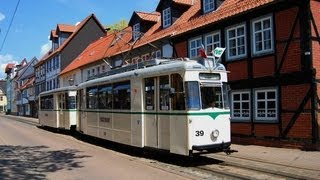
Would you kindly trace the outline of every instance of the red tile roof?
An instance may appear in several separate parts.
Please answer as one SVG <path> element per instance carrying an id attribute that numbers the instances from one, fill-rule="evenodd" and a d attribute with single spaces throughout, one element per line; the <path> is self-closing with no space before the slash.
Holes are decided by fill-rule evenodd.
<path id="1" fill-rule="evenodd" d="M 34 83 L 35 79 L 35 77 L 30 78 L 25 84 L 24 84 L 18 89 L 21 90 L 25 89 L 29 87 Z"/>
<path id="2" fill-rule="evenodd" d="M 56 28 L 57 32 L 58 30 L 62 32 L 68 32 L 72 33 L 76 30 L 77 26 L 73 25 L 62 24 L 58 24 L 57 26 L 57 30 Z"/>
<path id="3" fill-rule="evenodd" d="M 203 27 L 209 24 L 213 24 L 231 17 L 234 16 L 239 15 L 241 14 L 262 6 L 275 2 L 275 0 L 225 0 L 219 8 L 214 12 L 210 13 L 197 17 L 193 18 L 192 16 L 187 17 L 189 18 L 188 23 L 179 23 L 179 24 L 175 33 L 176 36 L 186 32 L 191 31 L 197 28 L 202 27 Z M 198 0 L 196 4 L 190 8 L 187 12 L 189 15 L 197 13 L 201 7 L 201 3 Z"/>
<path id="4" fill-rule="evenodd" d="M 54 39 L 52 38 L 57 38 L 59 36 L 56 34 L 56 30 L 51 30 L 50 36 L 50 40 Z"/>
<path id="5" fill-rule="evenodd" d="M 8 69 L 12 69 L 13 68 L 15 64 L 13 63 L 8 63 L 5 68 L 5 73 L 6 73 L 10 70 Z"/>
<path id="6" fill-rule="evenodd" d="M 114 52 L 119 52 L 123 51 L 122 49 L 126 47 L 132 36 L 131 31 L 132 33 L 131 27 L 127 27 L 122 31 L 115 33 L 110 34 L 103 37 L 90 44 L 83 52 L 64 69 L 60 74 L 61 75 L 86 65 L 108 57 L 116 53 Z"/>
<path id="7" fill-rule="evenodd" d="M 174 24 L 167 28 L 161 30 L 161 21 L 159 21 L 146 32 L 141 39 L 137 41 L 134 45 L 130 45 L 126 43 L 119 44 L 123 41 L 119 41 L 115 46 L 119 49 L 113 47 L 107 48 L 109 50 L 104 55 L 88 58 L 88 56 L 82 56 L 81 62 L 77 59 L 64 69 L 61 73 L 62 74 L 66 73 L 75 69 L 100 60 L 106 57 L 118 55 L 122 53 L 126 53 L 130 50 L 167 37 L 176 37 L 188 32 L 191 32 L 198 28 L 203 27 L 207 25 L 216 23 L 249 11 L 269 4 L 275 2 L 275 0 L 225 0 L 222 4 L 216 11 L 203 15 L 200 14 L 201 8 L 201 0 L 194 0 L 194 4 L 175 21 Z M 174 0 L 174 2 L 179 3 L 188 4 L 190 5 L 192 1 L 184 0 Z M 127 41 L 129 42 L 131 38 L 131 32 L 125 34 L 129 36 Z M 95 47 L 91 44 L 88 48 L 99 48 Z M 127 28 L 126 31 L 132 31 L 132 28 Z M 83 52 L 83 54 L 87 54 L 89 52 Z"/>
<path id="8" fill-rule="evenodd" d="M 194 0 L 174 0 L 172 1 L 179 4 L 192 5 L 194 4 Z"/>
<path id="9" fill-rule="evenodd" d="M 183 13 L 182 16 L 175 21 L 174 24 L 167 28 L 156 32 L 147 37 L 144 37 L 140 39 L 136 46 L 137 47 L 144 45 L 150 42 L 153 42 L 160 39 L 171 36 L 174 37 L 178 36 L 184 33 L 193 31 L 198 28 L 203 27 L 209 24 L 213 24 L 234 16 L 247 12 L 254 9 L 271 3 L 276 0 L 225 0 L 222 4 L 216 11 L 203 15 L 197 15 L 201 9 L 201 0 L 195 0 L 195 4 L 189 8 L 186 12 Z M 161 22 L 158 22 L 155 28 L 161 27 Z M 147 32 L 145 35 L 149 33 Z"/>
<path id="10" fill-rule="evenodd" d="M 151 13 L 141 12 L 134 12 L 142 19 L 148 21 L 157 22 L 159 19 L 161 14 L 158 12 Z"/>
<path id="11" fill-rule="evenodd" d="M 38 66 L 42 65 L 52 52 L 50 49 L 46 54 L 42 56 L 42 57 L 34 66 L 34 67 L 38 67 Z"/>

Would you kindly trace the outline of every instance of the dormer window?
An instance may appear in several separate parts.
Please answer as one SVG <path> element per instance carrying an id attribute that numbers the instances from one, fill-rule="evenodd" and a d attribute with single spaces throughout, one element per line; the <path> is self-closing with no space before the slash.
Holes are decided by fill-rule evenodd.
<path id="1" fill-rule="evenodd" d="M 204 13 L 208 13 L 212 11 L 214 11 L 215 7 L 215 2 L 214 1 L 216 0 L 203 0 L 203 11 Z"/>
<path id="2" fill-rule="evenodd" d="M 140 23 L 136 23 L 133 27 L 133 39 L 134 41 L 138 39 L 139 39 L 140 35 Z"/>
<path id="3" fill-rule="evenodd" d="M 171 25 L 171 11 L 170 7 L 168 8 L 163 10 L 162 18 L 163 22 L 163 28 L 165 28 Z"/>

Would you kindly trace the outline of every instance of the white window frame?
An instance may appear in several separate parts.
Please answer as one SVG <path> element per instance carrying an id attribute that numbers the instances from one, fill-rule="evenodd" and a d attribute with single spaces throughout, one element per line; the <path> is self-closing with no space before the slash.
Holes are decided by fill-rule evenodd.
<path id="1" fill-rule="evenodd" d="M 204 36 L 205 45 L 205 49 L 208 55 L 212 55 L 212 51 L 216 48 L 214 47 L 221 47 L 221 35 L 220 31 L 215 31 L 215 32 L 208 34 Z M 217 34 L 219 38 L 219 41 L 214 41 L 214 38 Z M 212 39 L 212 43 L 208 43 L 208 38 L 211 37 Z M 211 47 L 211 52 L 209 52 L 209 47 Z"/>
<path id="2" fill-rule="evenodd" d="M 227 60 L 232 60 L 242 58 L 247 56 L 247 41 L 246 24 L 244 23 L 242 23 L 237 25 L 229 27 L 226 29 L 226 33 L 227 51 Z M 243 54 L 239 54 L 239 52 L 238 48 L 239 48 L 238 44 L 239 38 L 244 38 L 244 45 L 243 43 L 244 48 L 244 52 Z M 230 56 L 230 51 L 232 48 L 230 46 L 230 40 L 235 40 L 236 55 Z M 243 28 L 244 32 L 244 34 L 239 36 L 237 35 L 238 31 L 239 28 Z M 230 38 L 229 36 L 229 32 L 235 30 L 235 37 Z"/>
<path id="3" fill-rule="evenodd" d="M 158 51 L 153 51 L 151 55 L 152 58 L 161 58 L 162 54 L 161 56 L 161 50 L 156 50 Z"/>
<path id="4" fill-rule="evenodd" d="M 231 105 L 232 109 L 231 114 L 231 119 L 237 121 L 241 121 L 239 120 L 245 121 L 249 121 L 251 118 L 251 110 L 252 112 L 251 105 L 251 92 L 248 90 L 244 90 L 240 91 L 235 91 L 231 92 Z M 234 114 L 234 105 L 235 101 L 236 103 L 240 103 L 240 117 L 235 117 Z M 244 116 L 243 110 L 245 110 L 242 107 L 243 103 L 249 103 L 249 115 L 248 117 Z M 248 94 L 249 99 L 247 100 L 243 100 L 242 97 L 243 94 Z M 240 100 L 234 100 L 234 96 L 235 94 L 239 94 L 240 96 Z"/>
<path id="5" fill-rule="evenodd" d="M 215 0 L 203 0 L 203 12 L 206 13 L 214 11 L 215 7 Z M 209 6 L 212 5 L 212 7 Z"/>
<path id="6" fill-rule="evenodd" d="M 142 61 L 146 61 L 150 59 L 150 54 L 148 53 L 141 56 Z"/>
<path id="7" fill-rule="evenodd" d="M 274 43 L 273 20 L 272 15 L 268 15 L 266 16 L 257 18 L 253 20 L 252 20 L 251 24 L 252 36 L 252 47 L 253 53 L 254 55 L 258 55 L 273 52 L 274 50 Z M 264 20 L 269 20 L 270 22 L 270 27 L 268 28 L 261 27 L 261 30 L 255 30 L 255 23 L 261 23 L 263 26 L 263 21 L 266 21 Z M 270 49 L 266 49 L 265 45 L 264 44 L 265 39 L 264 32 L 268 32 L 266 31 L 270 31 Z M 262 45 L 262 50 L 257 50 L 256 45 L 256 36 L 254 36 L 258 33 L 260 34 L 262 33 L 261 41 Z"/>
<path id="8" fill-rule="evenodd" d="M 133 25 L 133 39 L 134 41 L 138 39 L 139 39 L 140 35 L 140 23 L 137 23 Z"/>
<path id="9" fill-rule="evenodd" d="M 254 110 L 255 118 L 254 120 L 258 122 L 261 121 L 266 122 L 278 122 L 278 112 L 279 114 L 278 105 L 278 92 L 276 88 L 268 88 L 266 89 L 256 89 L 254 92 L 254 100 L 255 106 Z M 274 108 L 275 113 L 275 117 L 267 117 L 268 115 L 268 102 L 270 102 L 273 101 L 275 102 L 275 110 Z M 265 115 L 264 117 L 259 117 L 258 114 L 258 102 L 264 102 L 265 104 L 265 109 L 264 107 Z M 273 92 L 275 93 L 275 97 L 272 99 L 268 99 L 267 95 L 268 93 L 269 92 Z M 265 94 L 265 98 L 263 99 L 258 99 L 258 93 L 263 93 Z"/>
<path id="10" fill-rule="evenodd" d="M 171 19 L 171 8 L 169 7 L 165 9 L 162 11 L 163 29 L 164 28 L 168 27 L 172 24 Z"/>
<path id="11" fill-rule="evenodd" d="M 202 41 L 202 37 L 200 37 L 202 36 L 190 39 L 188 45 L 189 43 L 189 57 L 192 58 L 199 57 L 199 50 L 201 49 Z M 193 47 L 192 48 L 192 43 L 194 42 L 196 43 L 195 45 L 197 46 Z M 197 44 L 197 41 L 200 41 L 200 45 Z M 195 52 L 195 55 L 192 54 Z"/>

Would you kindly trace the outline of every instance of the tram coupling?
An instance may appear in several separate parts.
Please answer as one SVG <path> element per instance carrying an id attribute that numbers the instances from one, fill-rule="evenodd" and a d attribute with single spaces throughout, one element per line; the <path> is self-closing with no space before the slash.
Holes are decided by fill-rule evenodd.
<path id="1" fill-rule="evenodd" d="M 230 155 L 232 153 L 238 152 L 238 150 L 234 150 L 229 147 L 224 149 L 223 150 L 224 153 L 225 151 L 226 155 Z"/>

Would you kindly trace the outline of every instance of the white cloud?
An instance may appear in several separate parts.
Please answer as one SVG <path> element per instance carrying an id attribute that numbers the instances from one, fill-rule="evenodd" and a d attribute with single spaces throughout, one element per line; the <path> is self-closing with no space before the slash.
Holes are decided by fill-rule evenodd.
<path id="1" fill-rule="evenodd" d="M 0 21 L 4 20 L 5 19 L 5 15 L 0 12 Z"/>
<path id="2" fill-rule="evenodd" d="M 8 63 L 12 63 L 17 64 L 18 62 L 14 60 L 14 59 L 13 55 L 8 54 L 4 55 L 1 55 L 0 53 L 0 79 L 4 79 L 6 76 L 5 72 L 5 68 Z"/>
<path id="3" fill-rule="evenodd" d="M 52 44 L 49 40 L 47 43 L 41 46 L 40 56 L 38 57 L 42 58 L 51 48 Z"/>

